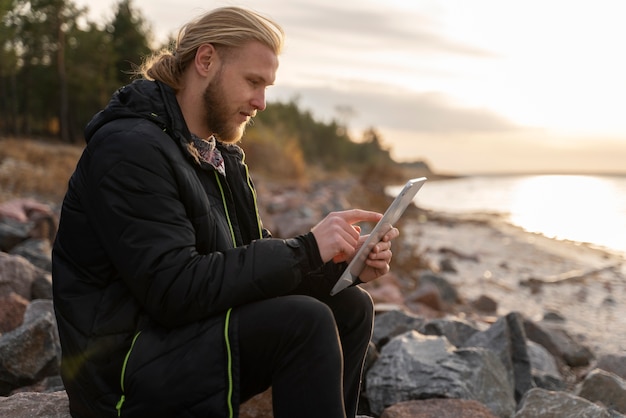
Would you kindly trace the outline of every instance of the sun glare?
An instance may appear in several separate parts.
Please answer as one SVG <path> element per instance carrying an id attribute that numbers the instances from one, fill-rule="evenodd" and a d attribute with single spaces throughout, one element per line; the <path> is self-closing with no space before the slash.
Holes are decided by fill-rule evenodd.
<path id="1" fill-rule="evenodd" d="M 587 176 L 557 176 L 552 175 L 530 177 L 518 184 L 513 194 L 511 209 L 511 221 L 529 231 L 541 231 L 547 236 L 562 239 L 566 236 L 576 241 L 585 242 L 603 242 L 614 248 L 626 248 L 626 237 L 615 234 L 616 226 L 624 224 L 624 215 L 617 210 L 620 206 L 616 199 L 621 195 L 610 182 L 603 178 Z"/>

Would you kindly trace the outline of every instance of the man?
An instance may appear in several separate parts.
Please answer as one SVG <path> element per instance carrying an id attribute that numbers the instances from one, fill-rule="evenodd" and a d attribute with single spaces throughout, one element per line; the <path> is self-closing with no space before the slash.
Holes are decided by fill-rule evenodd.
<path id="1" fill-rule="evenodd" d="M 372 298 L 356 285 L 330 298 L 329 290 L 362 240 L 355 222 L 380 220 L 381 214 L 356 209 L 330 214 L 305 235 L 285 240 L 272 238 L 259 219 L 255 192 L 238 145 L 247 122 L 265 107 L 265 89 L 274 82 L 283 36 L 280 26 L 253 12 L 231 6 L 210 12 L 182 29 L 174 54 L 163 52 L 144 65 L 145 78 L 117 91 L 106 108 L 95 116 L 86 129 L 87 146 L 69 183 L 53 253 L 54 302 L 63 352 L 62 373 L 73 417 L 237 417 L 240 403 L 272 386 L 275 417 L 355 417 L 363 362 L 371 332 L 373 316 Z M 391 258 L 390 241 L 399 234 L 395 227 L 371 252 L 361 280 L 367 282 L 388 272 Z"/>

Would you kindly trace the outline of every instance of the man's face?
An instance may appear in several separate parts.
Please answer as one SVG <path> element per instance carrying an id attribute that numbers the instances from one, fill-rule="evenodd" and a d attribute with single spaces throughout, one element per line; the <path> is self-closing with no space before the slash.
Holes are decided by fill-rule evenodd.
<path id="1" fill-rule="evenodd" d="M 234 143 L 240 140 L 247 124 L 256 113 L 266 108 L 265 91 L 267 87 L 273 84 L 278 66 L 278 58 L 271 49 L 258 42 L 253 41 L 240 48 L 230 51 L 225 59 L 220 62 L 220 68 L 204 90 L 203 101 L 205 108 L 205 121 L 211 133 L 217 136 L 221 142 Z"/>

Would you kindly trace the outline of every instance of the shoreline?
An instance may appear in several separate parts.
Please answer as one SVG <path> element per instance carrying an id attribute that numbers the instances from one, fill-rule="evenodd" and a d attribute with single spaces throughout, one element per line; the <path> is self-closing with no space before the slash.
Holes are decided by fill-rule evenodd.
<path id="1" fill-rule="evenodd" d="M 426 261 L 432 270 L 440 274 L 456 287 L 463 298 L 471 302 L 484 294 L 498 303 L 498 316 L 517 311 L 537 322 L 547 314 L 557 314 L 563 318 L 565 327 L 596 354 L 626 353 L 626 261 L 622 255 L 588 244 L 556 239 L 526 231 L 495 214 L 454 214 L 435 212 L 419 209 L 417 216 L 409 213 L 402 225 L 401 234 L 409 246 Z M 456 272 L 440 269 L 444 260 L 453 265 Z"/>

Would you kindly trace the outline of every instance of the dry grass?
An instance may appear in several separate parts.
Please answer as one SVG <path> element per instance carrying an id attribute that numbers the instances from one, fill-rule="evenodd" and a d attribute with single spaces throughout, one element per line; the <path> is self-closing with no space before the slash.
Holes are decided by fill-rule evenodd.
<path id="1" fill-rule="evenodd" d="M 82 146 L 77 146 L 36 140 L 8 138 L 10 139 L 0 139 L 0 202 L 19 197 L 31 197 L 41 201 L 56 205 L 60 204 L 67 189 L 67 183 L 74 169 L 82 151 Z"/>

